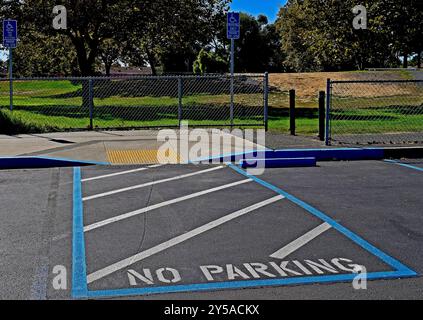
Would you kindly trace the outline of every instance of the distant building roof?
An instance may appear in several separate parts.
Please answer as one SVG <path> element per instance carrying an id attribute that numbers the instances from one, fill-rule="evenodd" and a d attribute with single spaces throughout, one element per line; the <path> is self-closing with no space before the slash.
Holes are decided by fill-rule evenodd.
<path id="1" fill-rule="evenodd" d="M 150 67 L 140 67 L 142 68 L 134 67 L 133 67 L 112 66 L 111 71 L 111 76 L 116 75 L 151 75 L 152 71 Z"/>

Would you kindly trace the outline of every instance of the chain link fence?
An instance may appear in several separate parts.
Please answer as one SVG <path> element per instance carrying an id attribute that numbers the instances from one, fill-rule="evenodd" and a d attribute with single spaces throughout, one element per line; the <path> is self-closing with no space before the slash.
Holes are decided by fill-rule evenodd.
<path id="1" fill-rule="evenodd" d="M 328 86 L 329 96 L 328 105 L 327 144 L 364 145 L 409 144 L 423 144 L 423 80 L 371 81 L 328 81 Z"/>
<path id="2" fill-rule="evenodd" d="M 14 79 L 12 93 L 9 79 L 0 79 L 0 121 L 19 128 L 25 132 L 45 132 L 75 130 L 156 128 L 163 127 L 178 127 L 182 121 L 188 121 L 190 126 L 235 126 L 239 127 L 252 126 L 259 127 L 267 125 L 267 74 L 263 75 L 235 75 L 233 83 L 234 101 L 231 105 L 231 77 L 224 75 L 192 76 L 150 76 L 123 78 L 106 78 L 102 77 L 80 78 L 28 78 Z"/>

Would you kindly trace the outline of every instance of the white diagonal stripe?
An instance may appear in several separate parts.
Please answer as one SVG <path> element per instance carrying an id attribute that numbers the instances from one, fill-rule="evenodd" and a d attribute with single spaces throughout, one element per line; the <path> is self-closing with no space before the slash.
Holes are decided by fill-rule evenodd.
<path id="1" fill-rule="evenodd" d="M 115 222 L 119 221 L 157 209 L 166 206 L 180 202 L 214 192 L 229 188 L 246 183 L 251 182 L 252 178 L 239 181 L 217 187 L 205 190 L 188 195 L 163 202 L 153 205 L 134 211 L 117 216 L 95 223 L 84 227 L 84 231 L 87 232 L 104 226 Z"/>
<path id="2" fill-rule="evenodd" d="M 87 276 L 87 283 L 91 283 L 124 268 L 158 253 L 168 249 L 188 240 L 198 235 L 206 232 L 230 221 L 240 217 L 260 208 L 285 198 L 281 195 L 279 195 L 255 204 L 246 208 L 242 209 L 218 219 L 190 231 L 182 235 L 176 237 L 144 251 L 99 270 L 92 273 Z"/>
<path id="3" fill-rule="evenodd" d="M 94 195 L 83 198 L 83 201 L 86 201 L 111 195 L 128 191 L 145 187 L 163 183 L 177 180 L 194 176 L 210 172 L 224 168 L 224 166 L 217 166 L 219 167 L 215 167 L 204 170 L 182 175 L 177 176 L 160 180 L 150 182 L 142 184 L 124 188 L 111 191 Z"/>
<path id="4" fill-rule="evenodd" d="M 153 165 L 151 166 L 145 167 L 136 169 L 119 172 L 116 173 L 99 176 L 83 179 L 82 178 L 81 182 L 85 182 L 90 181 L 102 179 L 117 176 L 127 174 L 144 171 L 150 168 L 156 168 L 161 166 L 163 165 Z"/>
<path id="5" fill-rule="evenodd" d="M 325 222 L 297 239 L 285 246 L 271 255 L 270 254 L 270 258 L 283 259 L 303 246 L 318 236 L 331 228 L 331 225 Z"/>

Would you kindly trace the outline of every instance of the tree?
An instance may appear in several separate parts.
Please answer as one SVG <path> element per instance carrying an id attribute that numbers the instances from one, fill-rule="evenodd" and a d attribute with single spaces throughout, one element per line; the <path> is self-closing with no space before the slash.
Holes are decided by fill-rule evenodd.
<path id="1" fill-rule="evenodd" d="M 193 72 L 198 74 L 213 73 L 225 73 L 228 69 L 228 63 L 223 58 L 219 56 L 214 52 L 209 52 L 203 49 L 199 53 L 197 58 L 194 63 L 193 68 Z"/>
<path id="2" fill-rule="evenodd" d="M 265 56 L 265 62 L 263 71 L 276 72 L 286 71 L 283 65 L 284 55 L 281 49 L 281 40 L 275 24 L 269 24 L 266 16 L 262 16 L 257 19 L 261 26 L 264 44 L 263 52 Z"/>
<path id="3" fill-rule="evenodd" d="M 260 14 L 257 18 L 245 13 L 241 13 L 241 26 L 240 39 L 235 41 L 235 72 L 258 72 L 273 71 L 275 72 L 283 70 L 282 61 L 282 54 L 280 48 L 281 45 L 279 35 L 274 24 L 269 24 L 266 16 Z M 222 19 L 225 22 L 220 25 L 220 29 L 216 31 L 214 36 L 206 49 L 217 54 L 229 63 L 230 42 L 226 37 L 226 20 Z"/>
<path id="4" fill-rule="evenodd" d="M 26 34 L 36 30 L 46 36 L 54 36 L 62 35 L 68 38 L 72 44 L 76 53 L 80 74 L 84 76 L 92 75 L 96 72 L 94 68 L 96 59 L 99 55 L 101 46 L 106 39 L 116 38 L 120 35 L 116 31 L 116 26 L 125 25 L 128 20 L 132 17 L 131 13 L 134 12 L 134 5 L 132 1 L 128 0 L 73 0 L 60 1 L 67 9 L 67 22 L 68 28 L 64 30 L 55 30 L 52 25 L 53 15 L 52 11 L 57 2 L 53 0 L 11 0 L 15 5 L 15 16 L 20 22 L 20 34 Z"/>
<path id="5" fill-rule="evenodd" d="M 276 30 L 280 33 L 281 41 L 281 46 L 282 52 L 286 55 L 284 65 L 289 69 L 297 71 L 307 71 L 312 69 L 315 64 L 312 56 L 308 52 L 307 44 L 304 42 L 305 33 L 309 25 L 308 20 L 308 14 L 303 9 L 301 3 L 294 0 L 288 0 L 286 6 L 281 8 L 276 23 Z"/>
<path id="6" fill-rule="evenodd" d="M 5 61 L 0 60 L 0 77 L 1 77 L 7 73 L 7 67 Z"/>
<path id="7" fill-rule="evenodd" d="M 395 38 L 400 40 L 404 44 L 404 38 L 392 36 L 393 24 L 389 16 L 390 9 L 386 7 L 386 1 L 397 2 L 393 0 L 332 0 L 328 1 L 312 0 L 289 0 L 279 13 L 277 26 L 282 42 L 282 48 L 286 55 L 285 64 L 297 71 L 361 69 L 373 66 L 389 66 L 396 63 L 394 45 Z M 352 10 L 358 4 L 366 6 L 368 13 L 368 28 L 364 30 L 355 30 L 352 23 L 355 16 Z M 403 14 L 401 19 L 408 19 Z"/>
<path id="8" fill-rule="evenodd" d="M 129 51 L 129 59 L 134 65 L 141 66 L 148 64 L 152 69 L 153 74 L 157 74 L 157 68 L 160 64 L 165 71 L 189 71 L 199 51 L 210 42 L 214 35 L 216 29 L 220 29 L 225 20 L 225 14 L 229 0 L 150 0 L 141 2 L 140 11 L 149 18 L 143 23 L 134 24 L 128 39 Z"/>
<path id="9" fill-rule="evenodd" d="M 62 35 L 57 35 L 53 37 L 44 35 L 34 31 L 29 33 L 21 33 L 19 40 L 19 44 L 14 51 L 14 72 L 16 76 L 24 77 L 39 76 L 63 76 L 71 74 L 78 74 L 78 66 L 76 54 L 73 47 L 68 38 Z"/>
<path id="10" fill-rule="evenodd" d="M 400 53 L 404 57 L 403 64 L 404 69 L 408 67 L 408 58 L 412 53 L 416 53 L 421 64 L 421 54 L 423 50 L 423 3 L 419 0 L 398 1 L 392 0 L 378 0 L 376 6 L 377 9 L 384 18 L 386 30 L 390 37 L 393 50 Z"/>
<path id="11" fill-rule="evenodd" d="M 121 57 L 122 59 L 123 51 L 123 46 L 121 43 L 117 43 L 115 40 L 111 39 L 106 39 L 101 45 L 99 49 L 99 52 L 100 58 L 105 68 L 106 76 L 110 76 L 111 72 L 111 68 Z"/>

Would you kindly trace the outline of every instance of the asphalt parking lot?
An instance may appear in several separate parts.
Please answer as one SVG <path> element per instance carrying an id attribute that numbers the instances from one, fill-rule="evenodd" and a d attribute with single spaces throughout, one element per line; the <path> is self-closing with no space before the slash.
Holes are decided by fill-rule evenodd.
<path id="1" fill-rule="evenodd" d="M 315 168 L 267 169 L 263 175 L 254 177 L 234 166 L 219 165 L 119 166 L 97 166 L 78 168 L 0 171 L 2 210 L 2 268 L 0 294 L 1 298 L 109 298 L 130 297 L 145 299 L 218 298 L 268 299 L 385 298 L 421 298 L 423 285 L 419 275 L 423 271 L 422 188 L 421 160 L 403 160 L 399 162 L 378 161 L 322 162 Z M 56 290 L 53 285 L 56 275 L 51 270 L 61 264 L 67 271 L 67 290 Z M 352 281 L 365 270 L 368 279 L 367 290 L 354 290 Z"/>

